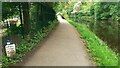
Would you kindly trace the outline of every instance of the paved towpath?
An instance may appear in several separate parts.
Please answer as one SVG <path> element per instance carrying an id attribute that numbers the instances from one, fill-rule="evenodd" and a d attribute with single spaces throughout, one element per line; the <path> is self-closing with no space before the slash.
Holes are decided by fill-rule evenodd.
<path id="1" fill-rule="evenodd" d="M 30 58 L 28 59 L 27 59 L 20 64 L 22 66 L 91 66 L 93 65 L 87 52 L 87 50 L 84 43 L 83 43 L 82 39 L 80 39 L 79 35 L 76 29 L 70 24 L 65 20 L 63 19 L 59 16 L 58 15 L 58 19 L 60 23 L 59 24 L 56 28 L 48 37 L 41 45 L 40 43 L 40 48 L 39 46 L 32 55 L 28 56 Z"/>

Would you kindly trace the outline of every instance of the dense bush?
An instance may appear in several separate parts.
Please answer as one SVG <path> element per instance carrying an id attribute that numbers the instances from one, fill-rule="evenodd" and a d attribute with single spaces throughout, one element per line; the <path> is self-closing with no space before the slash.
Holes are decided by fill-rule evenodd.
<path id="1" fill-rule="evenodd" d="M 79 19 L 76 17 L 80 16 L 78 17 L 84 17 L 85 16 L 87 18 L 90 17 L 90 18 L 94 18 L 94 19 L 99 21 L 102 20 L 112 20 L 116 21 L 120 19 L 119 17 L 120 13 L 118 10 L 119 9 L 119 5 L 120 3 L 118 2 L 100 2 L 88 3 L 84 3 L 84 1 L 80 7 L 81 8 L 77 14 L 70 15 L 72 14 L 70 14 L 71 10 L 70 12 L 71 8 L 70 8 L 67 10 L 65 11 L 69 13 L 68 15 L 72 17 L 74 17 L 74 19 Z M 71 7 L 73 7 L 72 5 Z M 82 18 L 84 19 L 86 18 L 84 18 Z"/>
<path id="2" fill-rule="evenodd" d="M 95 3 L 94 6 L 91 7 L 94 7 L 95 18 L 98 20 L 105 19 L 109 19 L 110 18 L 114 20 L 117 20 L 118 18 L 118 14 L 119 16 L 120 12 L 118 12 L 119 4 L 119 2 L 97 2 L 99 3 Z"/>

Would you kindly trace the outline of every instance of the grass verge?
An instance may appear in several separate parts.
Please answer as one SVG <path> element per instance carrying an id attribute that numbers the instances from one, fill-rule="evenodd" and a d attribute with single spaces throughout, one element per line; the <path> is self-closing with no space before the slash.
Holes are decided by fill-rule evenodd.
<path id="1" fill-rule="evenodd" d="M 73 20 L 68 20 L 69 24 L 70 23 L 77 28 L 77 30 L 81 35 L 83 39 L 84 39 L 86 43 L 86 47 L 87 47 L 89 52 L 92 57 L 92 58 L 96 63 L 97 66 L 118 66 L 118 54 L 117 54 L 106 45 L 108 44 L 105 43 L 100 39 L 92 32 L 89 30 L 85 24 L 81 24 L 76 22 L 71 21 Z"/>
<path id="2" fill-rule="evenodd" d="M 24 39 L 21 40 L 21 44 L 20 45 L 16 45 L 16 56 L 12 58 L 7 57 L 6 55 L 2 55 L 2 68 L 7 68 L 11 65 L 13 65 L 20 61 L 22 61 L 22 59 L 25 55 L 26 53 L 30 51 L 41 41 L 49 34 L 58 23 L 58 21 L 54 20 L 56 21 L 50 22 L 49 21 L 49 25 L 46 27 L 45 27 L 39 31 L 36 32 L 35 36 L 31 39 L 29 36 L 29 34 L 27 38 L 29 41 L 27 41 Z"/>

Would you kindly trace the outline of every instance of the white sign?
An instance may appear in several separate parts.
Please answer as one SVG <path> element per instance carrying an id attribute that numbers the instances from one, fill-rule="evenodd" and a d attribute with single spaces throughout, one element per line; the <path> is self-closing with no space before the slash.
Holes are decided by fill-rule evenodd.
<path id="1" fill-rule="evenodd" d="M 14 56 L 16 52 L 15 45 L 16 44 L 10 44 L 5 46 L 7 56 L 10 57 Z"/>

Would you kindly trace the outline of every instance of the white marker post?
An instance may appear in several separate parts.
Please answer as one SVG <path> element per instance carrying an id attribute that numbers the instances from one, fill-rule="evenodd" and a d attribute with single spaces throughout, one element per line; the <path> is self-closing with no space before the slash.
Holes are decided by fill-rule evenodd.
<path id="1" fill-rule="evenodd" d="M 13 57 L 16 53 L 15 44 L 11 43 L 13 42 L 7 41 L 7 43 L 5 47 L 7 57 Z"/>

